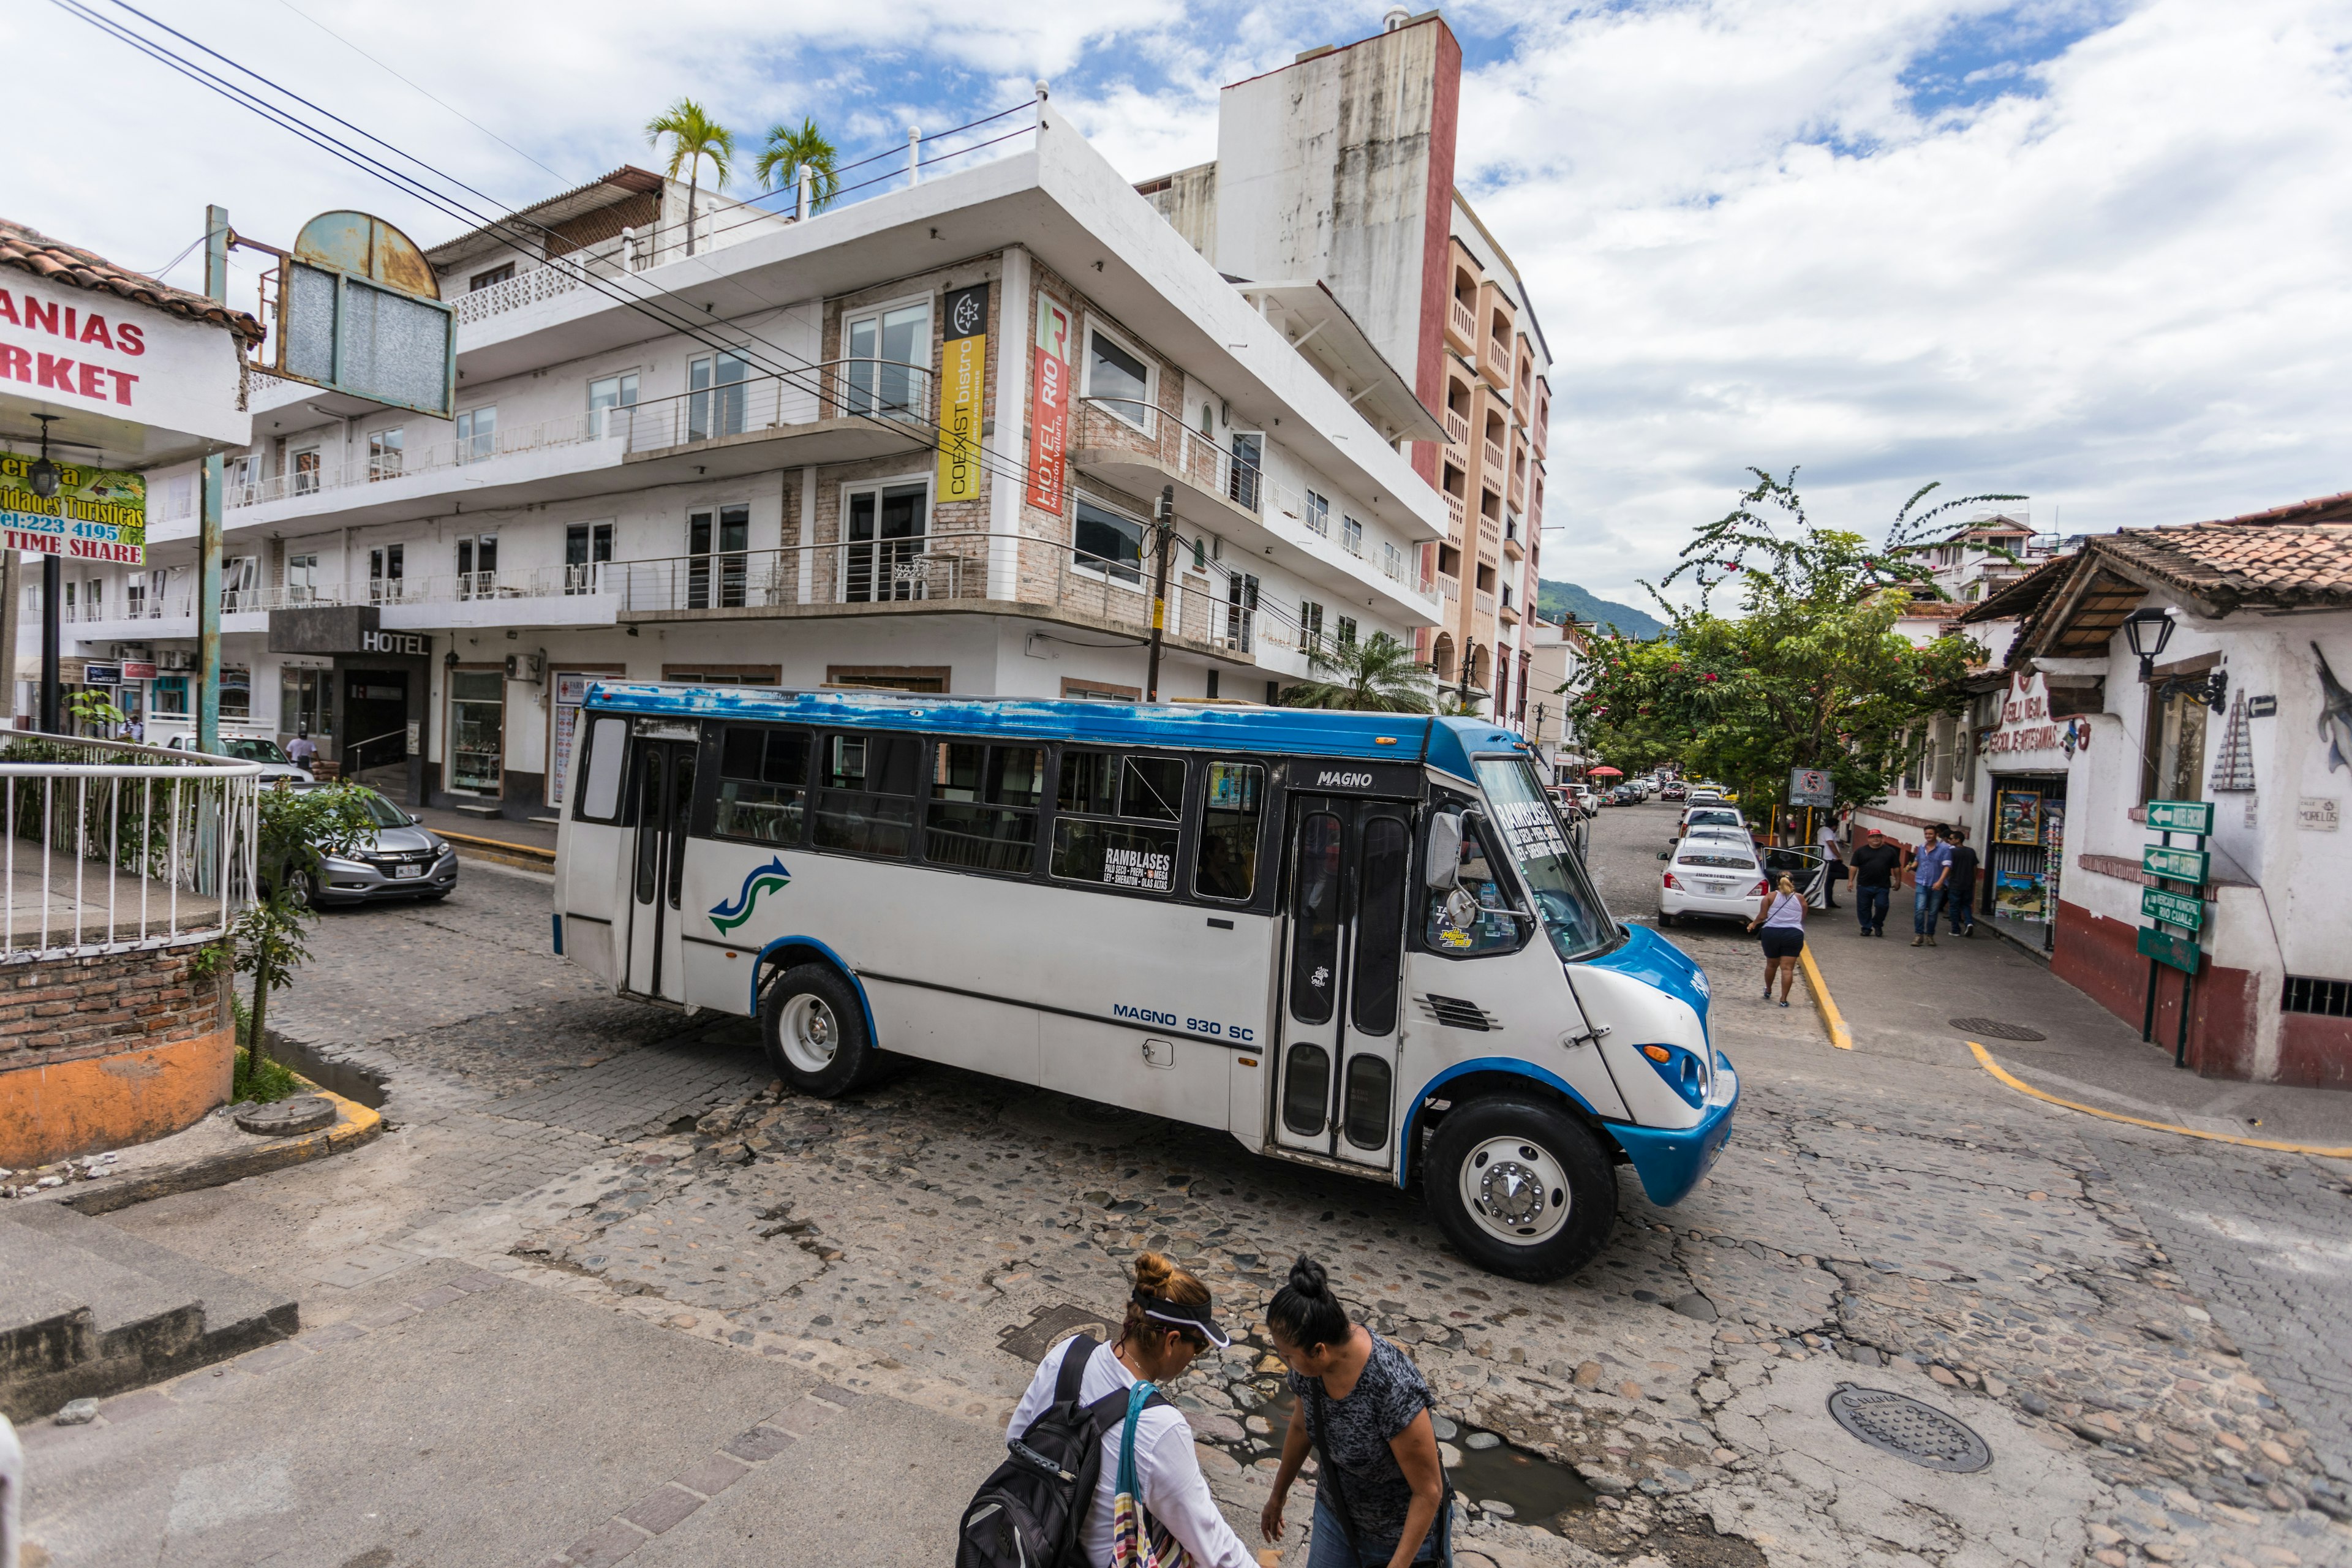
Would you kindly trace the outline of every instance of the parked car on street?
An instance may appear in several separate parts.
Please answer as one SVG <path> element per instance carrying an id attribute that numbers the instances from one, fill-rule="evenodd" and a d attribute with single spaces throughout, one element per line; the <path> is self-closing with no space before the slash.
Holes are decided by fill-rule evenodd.
<path id="1" fill-rule="evenodd" d="M 323 857 L 317 876 L 302 868 L 263 868 L 264 883 L 270 885 L 282 874 L 298 900 L 316 908 L 345 907 L 389 900 L 439 900 L 454 889 L 457 878 L 457 858 L 453 846 L 380 793 L 356 784 L 375 826 L 372 840 L 347 857 Z M 332 783 L 306 781 L 283 787 L 310 789 L 340 787 Z"/>
<path id="2" fill-rule="evenodd" d="M 1679 828 L 1684 833 L 1694 831 L 1702 826 L 1725 826 L 1738 829 L 1744 837 L 1748 828 L 1741 813 L 1729 805 L 1708 804 L 1693 804 L 1686 807 L 1680 818 Z"/>
<path id="3" fill-rule="evenodd" d="M 1660 793 L 1663 799 L 1668 801 L 1683 801 L 1687 794 L 1686 786 L 1678 782 L 1670 781 L 1662 786 Z"/>
<path id="4" fill-rule="evenodd" d="M 1687 838 L 1660 857 L 1670 861 L 1660 880 L 1657 922 L 1664 929 L 1689 918 L 1736 919 L 1743 922 L 1753 918 L 1767 889 L 1764 869 L 1751 845 L 1741 839 L 1707 834 Z"/>
<path id="5" fill-rule="evenodd" d="M 271 736 L 224 733 L 220 738 L 217 754 L 262 765 L 260 778 L 266 783 L 281 778 L 310 782 L 313 775 L 295 763 Z M 164 743 L 165 749 L 192 752 L 197 750 L 193 734 L 173 734 Z"/>

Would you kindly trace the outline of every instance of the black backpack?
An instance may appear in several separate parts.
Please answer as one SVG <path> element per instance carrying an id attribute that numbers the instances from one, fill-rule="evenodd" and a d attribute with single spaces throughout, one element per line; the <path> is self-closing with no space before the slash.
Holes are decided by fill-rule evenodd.
<path id="1" fill-rule="evenodd" d="M 1008 1442 L 1008 1457 L 980 1487 L 960 1522 L 956 1568 L 1081 1568 L 1076 1543 L 1097 1488 L 1103 1441 L 1109 1429 L 1126 1419 L 1129 1389 L 1119 1388 L 1087 1405 L 1077 1400 L 1085 1372 L 1100 1342 L 1084 1334 L 1072 1339 L 1058 1374 L 1054 1401 L 1024 1433 Z M 1155 1391 L 1145 1408 L 1170 1403 Z"/>

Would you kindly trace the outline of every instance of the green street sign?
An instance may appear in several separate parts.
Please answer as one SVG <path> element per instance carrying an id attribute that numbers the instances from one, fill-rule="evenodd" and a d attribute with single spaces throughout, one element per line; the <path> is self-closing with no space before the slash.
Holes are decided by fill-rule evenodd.
<path id="1" fill-rule="evenodd" d="M 2141 900 L 2143 917 L 2195 931 L 2200 930 L 2205 919 L 2203 900 L 2157 889 L 2144 889 Z"/>
<path id="2" fill-rule="evenodd" d="M 2156 876 L 2201 885 L 2207 881 L 2210 856 L 2207 851 L 2180 849 L 2151 845 L 2144 847 L 2142 861 L 2144 870 Z"/>
<path id="3" fill-rule="evenodd" d="M 2195 939 L 2144 926 L 2137 932 L 2137 950 L 2140 955 L 2191 975 L 2198 972 L 2201 953 Z"/>
<path id="4" fill-rule="evenodd" d="M 2215 807 L 2209 802 L 2188 801 L 2150 801 L 2147 807 L 2147 826 L 2150 830 L 2210 836 L 2212 829 Z"/>

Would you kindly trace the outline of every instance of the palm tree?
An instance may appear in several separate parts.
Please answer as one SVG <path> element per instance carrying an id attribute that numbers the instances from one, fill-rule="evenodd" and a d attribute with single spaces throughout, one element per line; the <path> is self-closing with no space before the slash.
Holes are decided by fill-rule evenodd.
<path id="1" fill-rule="evenodd" d="M 798 129 L 779 122 L 768 131 L 765 146 L 756 161 L 755 171 L 762 189 L 776 189 L 780 173 L 784 189 L 796 187 L 802 168 L 810 174 L 813 208 L 820 208 L 836 196 L 840 187 L 836 150 L 816 127 L 812 117 L 805 117 Z"/>
<path id="2" fill-rule="evenodd" d="M 1385 632 L 1376 632 L 1368 640 L 1318 643 L 1310 650 L 1309 662 L 1315 678 L 1284 689 L 1283 700 L 1287 706 L 1375 711 L 1425 713 L 1433 710 L 1433 677 L 1427 668 L 1415 660 L 1411 647 Z"/>
<path id="3" fill-rule="evenodd" d="M 682 168 L 689 174 L 689 197 L 687 222 L 687 256 L 694 253 L 699 166 L 708 158 L 714 169 L 714 190 L 722 189 L 730 175 L 733 148 L 732 132 L 709 117 L 699 104 L 683 96 L 667 110 L 646 122 L 648 143 L 657 149 L 664 135 L 671 138 L 671 153 L 666 174 L 673 182 Z"/>

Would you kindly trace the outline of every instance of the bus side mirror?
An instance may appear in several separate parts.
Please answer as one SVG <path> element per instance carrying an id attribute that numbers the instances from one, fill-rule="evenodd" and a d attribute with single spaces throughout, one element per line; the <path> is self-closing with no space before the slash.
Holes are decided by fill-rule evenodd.
<path id="1" fill-rule="evenodd" d="M 1458 884 L 1463 826 L 1459 814 L 1445 814 L 1433 817 L 1430 823 L 1424 879 L 1429 889 L 1440 891 L 1453 889 Z"/>
<path id="2" fill-rule="evenodd" d="M 1663 861 L 1670 860 L 1672 856 L 1672 851 L 1660 851 L 1656 857 L 1658 860 Z"/>

